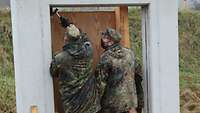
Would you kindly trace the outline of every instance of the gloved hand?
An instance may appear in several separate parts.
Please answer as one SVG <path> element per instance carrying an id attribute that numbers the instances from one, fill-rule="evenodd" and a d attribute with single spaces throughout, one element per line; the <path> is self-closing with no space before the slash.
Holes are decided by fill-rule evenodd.
<path id="1" fill-rule="evenodd" d="M 70 19 L 65 18 L 62 16 L 59 17 L 61 26 L 65 28 L 69 26 L 71 24 L 69 20 Z"/>
<path id="2" fill-rule="evenodd" d="M 50 73 L 52 77 L 58 77 L 59 75 L 59 66 L 57 65 L 56 64 L 53 59 L 50 66 Z"/>

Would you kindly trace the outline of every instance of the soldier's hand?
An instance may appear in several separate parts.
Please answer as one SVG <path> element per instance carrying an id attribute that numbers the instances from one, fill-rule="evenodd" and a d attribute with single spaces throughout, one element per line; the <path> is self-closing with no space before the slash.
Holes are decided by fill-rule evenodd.
<path id="1" fill-rule="evenodd" d="M 69 19 L 62 16 L 58 17 L 60 18 L 60 23 L 62 27 L 67 28 L 70 24 L 70 23 Z"/>
<path id="2" fill-rule="evenodd" d="M 52 77 L 58 77 L 59 73 L 59 69 L 57 65 L 52 61 L 51 65 L 50 66 L 50 73 Z"/>

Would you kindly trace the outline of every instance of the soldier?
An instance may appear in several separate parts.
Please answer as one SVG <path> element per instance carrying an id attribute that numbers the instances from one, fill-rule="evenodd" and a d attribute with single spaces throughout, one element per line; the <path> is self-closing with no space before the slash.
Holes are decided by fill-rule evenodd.
<path id="1" fill-rule="evenodd" d="M 120 45 L 121 36 L 118 32 L 111 28 L 107 28 L 105 32 L 102 33 L 101 44 L 101 45 L 105 50 L 103 54 L 101 55 L 99 65 L 98 63 L 96 74 L 98 77 L 99 84 L 100 94 L 102 94 L 101 103 L 101 108 L 100 113 L 136 113 L 137 99 L 137 98 L 134 75 L 134 60 L 135 60 L 133 52 L 129 49 L 125 48 Z"/>
<path id="2" fill-rule="evenodd" d="M 63 107 L 65 113 L 93 113 L 97 112 L 100 108 L 100 103 L 98 93 L 96 86 L 96 80 L 94 75 L 92 72 L 92 64 L 93 62 L 92 57 L 93 55 L 92 46 L 86 34 L 81 32 L 78 28 L 67 19 L 61 16 L 59 16 L 61 23 L 62 27 L 66 28 L 65 39 L 64 37 L 65 43 L 62 52 L 58 53 L 52 61 L 51 64 L 50 71 L 52 76 L 57 76 L 58 73 L 60 89 L 59 90 L 61 95 L 61 99 Z"/>

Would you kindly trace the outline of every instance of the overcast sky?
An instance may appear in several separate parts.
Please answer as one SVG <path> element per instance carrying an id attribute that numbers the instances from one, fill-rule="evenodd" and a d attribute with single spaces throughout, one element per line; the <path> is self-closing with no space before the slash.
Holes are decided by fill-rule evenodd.
<path id="1" fill-rule="evenodd" d="M 10 5 L 10 0 L 0 0 L 0 8 L 7 7 Z"/>

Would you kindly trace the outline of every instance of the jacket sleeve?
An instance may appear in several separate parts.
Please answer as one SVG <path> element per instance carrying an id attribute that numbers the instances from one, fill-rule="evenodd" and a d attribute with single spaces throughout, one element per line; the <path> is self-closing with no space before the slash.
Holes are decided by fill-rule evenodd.
<path id="1" fill-rule="evenodd" d="M 67 56 L 63 53 L 65 52 L 62 52 L 58 54 L 52 59 L 50 66 L 50 73 L 52 77 L 55 77 L 53 76 L 58 77 L 60 68 L 61 68 L 61 66 L 65 59 L 63 58 Z"/>
<path id="2" fill-rule="evenodd" d="M 50 65 L 50 73 L 52 77 L 55 76 L 58 71 L 58 65 L 56 65 L 56 63 L 55 56 L 52 60 L 51 64 Z"/>
<path id="3" fill-rule="evenodd" d="M 108 59 L 106 57 L 102 58 L 101 56 L 100 60 L 99 64 L 98 64 L 96 69 L 95 74 L 97 81 L 97 88 L 100 90 L 98 90 L 101 97 L 102 97 L 104 92 L 108 77 L 108 73 L 109 65 Z"/>
<path id="4" fill-rule="evenodd" d="M 69 21 L 69 19 L 62 16 L 60 18 L 60 23 L 63 28 L 66 28 L 71 24 L 73 23 Z"/>

